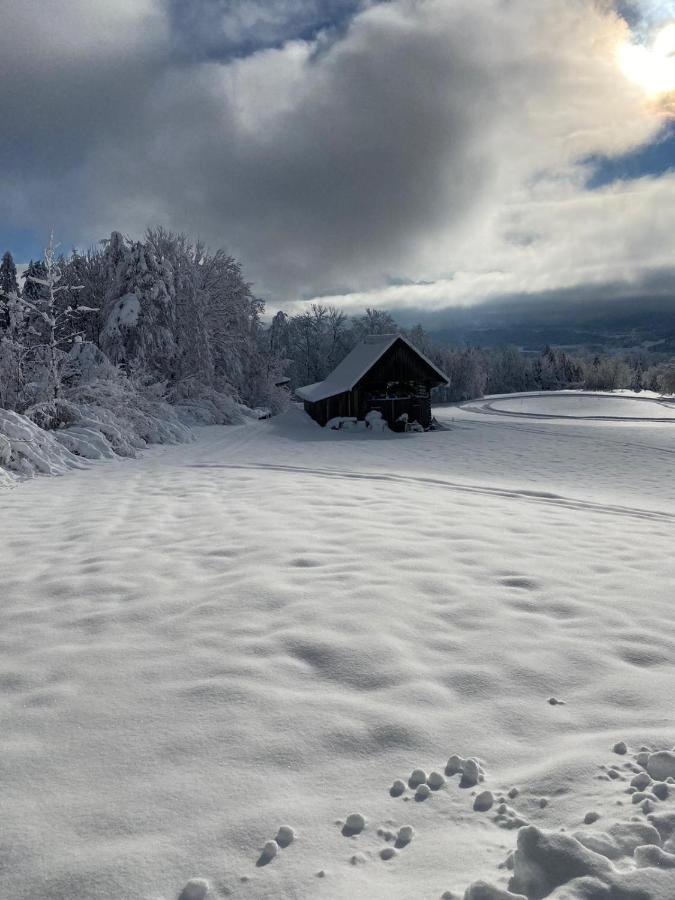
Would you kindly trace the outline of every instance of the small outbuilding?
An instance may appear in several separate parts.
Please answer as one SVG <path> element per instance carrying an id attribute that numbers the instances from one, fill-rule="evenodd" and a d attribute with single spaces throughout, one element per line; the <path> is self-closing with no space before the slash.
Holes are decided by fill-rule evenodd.
<path id="1" fill-rule="evenodd" d="M 402 334 L 369 335 L 352 350 L 325 380 L 296 389 L 295 394 L 304 401 L 305 411 L 322 426 L 334 418 L 349 417 L 364 420 L 370 411 L 378 411 L 393 430 L 404 430 L 406 422 L 418 422 L 425 430 L 431 426 L 431 388 L 449 383 L 447 376 L 422 354 Z"/>

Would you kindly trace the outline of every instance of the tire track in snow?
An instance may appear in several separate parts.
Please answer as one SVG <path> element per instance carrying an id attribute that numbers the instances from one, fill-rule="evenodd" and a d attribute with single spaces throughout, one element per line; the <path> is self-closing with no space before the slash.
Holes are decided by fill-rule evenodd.
<path id="1" fill-rule="evenodd" d="M 351 472 L 325 468 L 259 463 L 197 463 L 187 465 L 186 468 L 193 468 L 223 470 L 242 470 L 275 471 L 329 478 L 376 481 L 398 484 L 418 484 L 458 492 L 537 503 L 543 503 L 567 509 L 594 512 L 610 515 L 658 521 L 675 522 L 675 514 L 642 508 L 605 504 L 565 497 L 551 492 L 535 491 L 524 489 L 511 489 L 464 483 L 453 482 L 438 478 L 361 472 Z"/>
<path id="2" fill-rule="evenodd" d="M 518 433 L 540 435 L 560 441 L 572 441 L 584 440 L 597 446 L 600 443 L 611 446 L 630 447 L 641 451 L 646 450 L 667 454 L 675 454 L 675 448 L 660 447 L 644 443 L 632 442 L 621 440 L 609 440 L 605 437 L 600 438 L 597 433 L 589 434 L 581 431 L 561 430 L 556 429 L 555 422 L 550 429 L 538 428 L 513 421 L 502 422 L 472 419 L 468 417 L 455 418 L 444 415 L 445 410 L 436 413 L 436 418 L 442 423 L 452 427 L 471 428 L 505 428 Z M 626 421 L 629 425 L 638 422 L 651 422 L 645 419 L 633 420 L 623 420 L 615 419 L 614 422 Z M 594 419 L 579 419 L 574 420 L 592 425 Z M 468 407 L 458 407 L 465 412 L 481 412 L 478 410 L 473 410 Z M 669 420 L 657 420 L 662 423 Z"/>

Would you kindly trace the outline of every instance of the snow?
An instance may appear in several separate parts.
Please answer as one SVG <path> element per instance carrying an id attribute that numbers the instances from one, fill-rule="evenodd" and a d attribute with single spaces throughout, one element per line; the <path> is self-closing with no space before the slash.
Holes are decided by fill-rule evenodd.
<path id="1" fill-rule="evenodd" d="M 543 392 L 518 395 L 495 395 L 465 404 L 467 408 L 477 411 L 502 415 L 507 414 L 540 418 L 570 418 L 623 420 L 630 419 L 662 420 L 675 422 L 675 400 L 659 399 L 654 395 L 646 397 L 626 392 L 618 394 L 598 394 L 574 392 Z"/>
<path id="2" fill-rule="evenodd" d="M 177 900 L 190 884 L 208 898 L 370 900 L 454 897 L 527 897 L 671 900 L 675 895 L 675 787 L 661 800 L 672 762 L 675 631 L 672 607 L 675 425 L 653 420 L 541 419 L 447 406 L 434 412 L 448 430 L 415 434 L 326 431 L 296 409 L 270 420 L 196 429 L 195 442 L 149 448 L 139 459 L 115 459 L 54 478 L 32 479 L 3 492 L 0 504 L 2 595 L 0 603 L 0 781 L 2 789 L 0 896 L 20 900 Z M 407 781 L 414 770 L 445 775 L 445 782 L 419 801 Z M 644 792 L 654 795 L 652 812 L 632 800 L 639 774 Z M 366 822 L 358 834 L 344 828 L 354 813 Z M 478 796 L 490 791 L 495 805 L 475 811 Z M 261 860 L 261 849 L 277 835 L 274 858 Z M 409 827 L 415 839 L 400 847 L 395 836 Z M 295 837 L 284 848 L 281 822 Z"/>
<path id="3" fill-rule="evenodd" d="M 105 323 L 103 330 L 103 337 L 111 337 L 119 333 L 122 328 L 132 328 L 137 324 L 141 309 L 140 299 L 134 293 L 127 293 L 122 296 L 112 307 Z"/>
<path id="4" fill-rule="evenodd" d="M 43 430 L 28 418 L 12 411 L 0 409 L 0 434 L 2 438 L 4 465 L 13 470 L 19 475 L 30 476 L 35 474 L 56 475 L 64 474 L 71 469 L 83 467 L 83 463 L 70 450 L 57 440 L 54 433 Z M 9 445 L 10 453 L 8 458 L 7 445 Z"/>
<path id="5" fill-rule="evenodd" d="M 325 380 L 296 389 L 295 394 L 302 399 L 311 402 L 316 402 L 352 389 L 359 381 L 398 339 L 408 346 L 436 372 L 439 378 L 439 383 L 446 384 L 448 380 L 446 375 L 442 372 L 401 334 L 370 335 L 354 347 Z"/>
<path id="6" fill-rule="evenodd" d="M 154 443 L 161 444 L 191 441 L 193 437 L 191 430 L 181 422 L 174 408 L 162 401 L 140 393 L 127 382 L 107 379 L 86 384 L 71 393 L 71 399 L 62 398 L 33 405 L 22 414 L 0 408 L 0 486 L 10 484 L 13 479 L 8 470 L 24 478 L 39 475 L 62 475 L 71 469 L 84 467 L 84 460 L 102 460 L 137 456 L 137 451 Z"/>

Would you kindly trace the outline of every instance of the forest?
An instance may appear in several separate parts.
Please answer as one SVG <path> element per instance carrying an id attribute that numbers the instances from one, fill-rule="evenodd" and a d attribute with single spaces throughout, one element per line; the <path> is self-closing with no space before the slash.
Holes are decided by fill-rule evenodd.
<path id="1" fill-rule="evenodd" d="M 450 347 L 438 342 L 419 325 L 407 330 L 399 325 L 389 312 L 367 308 L 364 315 L 351 318 L 335 307 L 313 304 L 306 311 L 290 317 L 278 312 L 265 334 L 271 356 L 281 361 L 293 387 L 322 380 L 363 336 L 370 334 L 401 332 L 426 356 L 449 377 L 449 386 L 434 391 L 436 402 L 458 402 L 489 394 L 570 389 L 605 391 L 624 389 L 636 391 L 648 390 L 663 393 L 675 393 L 675 360 L 666 360 L 646 350 L 617 353 L 568 354 L 564 349 L 547 346 L 537 353 L 525 352 L 514 346 L 487 348 L 468 346 L 462 348 Z"/>
<path id="2" fill-rule="evenodd" d="M 365 335 L 401 331 L 449 377 L 449 386 L 436 390 L 436 403 L 463 401 L 487 394 L 572 388 L 599 391 L 622 389 L 675 393 L 675 360 L 656 359 L 643 350 L 612 354 L 572 355 L 552 346 L 534 354 L 511 346 L 499 348 L 449 347 L 436 342 L 420 325 L 405 330 L 390 312 L 368 308 L 361 316 L 350 316 L 336 307 L 314 303 L 294 315 L 279 311 L 266 321 L 264 305 L 245 278 L 240 264 L 223 249 L 216 251 L 159 227 L 148 230 L 142 240 L 132 240 L 117 232 L 85 252 L 60 253 L 50 237 L 42 259 L 28 263 L 20 278 L 10 251 L 5 252 L 0 265 L 0 433 L 4 434 L 5 450 L 20 471 L 41 466 L 40 439 L 31 428 L 49 432 L 68 453 L 78 456 L 130 455 L 150 443 L 187 439 L 190 425 L 232 423 L 263 410 L 273 413 L 283 410 L 295 387 L 322 380 Z"/>

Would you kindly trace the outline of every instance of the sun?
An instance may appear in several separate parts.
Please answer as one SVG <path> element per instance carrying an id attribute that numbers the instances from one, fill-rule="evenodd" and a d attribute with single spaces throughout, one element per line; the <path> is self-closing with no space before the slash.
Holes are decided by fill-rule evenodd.
<path id="1" fill-rule="evenodd" d="M 644 88 L 650 98 L 657 98 L 675 92 L 675 21 L 665 26 L 658 32 L 650 45 L 627 43 L 622 44 L 618 50 L 618 63 L 623 73 L 628 79 Z"/>

